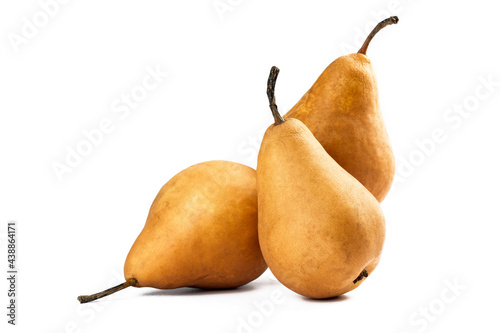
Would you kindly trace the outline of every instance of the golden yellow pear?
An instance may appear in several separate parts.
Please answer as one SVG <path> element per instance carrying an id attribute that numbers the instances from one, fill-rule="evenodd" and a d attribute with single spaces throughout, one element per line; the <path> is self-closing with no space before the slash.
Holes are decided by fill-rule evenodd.
<path id="1" fill-rule="evenodd" d="M 126 259 L 124 270 L 126 282 L 118 286 L 97 294 L 77 297 L 82 304 L 108 295 L 129 286 L 140 287 L 151 287 L 161 289 L 171 289 L 181 287 L 193 287 L 207 289 L 233 288 L 246 284 L 260 276 L 267 268 L 259 247 L 257 231 L 257 207 L 256 174 L 254 169 L 237 163 L 224 161 L 210 161 L 189 167 L 176 175 L 161 188 L 150 209 L 145 226 L 133 245 Z"/>
<path id="2" fill-rule="evenodd" d="M 386 26 L 398 22 L 398 17 L 390 17 L 377 25 L 368 37 L 358 53 L 339 57 L 328 66 L 312 86 L 290 111 L 284 117 L 285 119 L 294 118 L 300 120 L 305 124 L 336 162 L 357 179 L 376 197 L 379 202 L 383 201 L 391 186 L 395 171 L 395 162 L 391 146 L 379 106 L 377 85 L 373 68 L 366 54 L 367 47 L 376 33 Z"/>
<path id="3" fill-rule="evenodd" d="M 378 201 L 363 185 L 340 166 L 325 150 L 307 127 L 297 119 L 284 119 L 279 115 L 274 99 L 274 85 L 279 70 L 274 66 L 270 75 L 268 92 L 275 123 L 268 128 L 264 136 L 258 157 L 257 172 L 258 206 L 259 219 L 258 224 L 259 241 L 263 255 L 270 269 L 279 281 L 292 290 L 304 296 L 321 299 L 341 295 L 359 286 L 373 271 L 379 262 L 385 237 L 385 220 Z"/>

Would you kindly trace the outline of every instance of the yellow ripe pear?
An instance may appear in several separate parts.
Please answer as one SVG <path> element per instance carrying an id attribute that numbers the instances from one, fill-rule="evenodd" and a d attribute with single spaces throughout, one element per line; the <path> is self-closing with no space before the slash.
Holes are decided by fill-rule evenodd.
<path id="1" fill-rule="evenodd" d="M 394 16 L 379 23 L 370 34 L 361 48 L 357 53 L 339 57 L 328 66 L 312 86 L 289 112 L 285 114 L 284 119 L 294 118 L 300 120 L 306 125 L 329 154 L 336 162 L 357 179 L 381 202 L 387 194 L 393 181 L 395 170 L 394 156 L 379 106 L 377 85 L 373 68 L 366 54 L 367 47 L 376 33 L 386 26 L 398 23 L 398 18 Z"/>
<path id="2" fill-rule="evenodd" d="M 81 303 L 89 302 L 130 286 L 139 287 L 151 287 L 161 289 L 170 289 L 182 287 L 192 287 L 206 289 L 217 289 L 234 288 L 246 284 L 260 276 L 267 268 L 259 247 L 257 231 L 257 208 L 256 173 L 254 169 L 237 163 L 224 161 L 210 161 L 192 166 L 180 172 L 163 186 L 151 206 L 145 226 L 133 245 L 126 259 L 124 270 L 126 282 L 118 286 L 97 294 L 77 297 Z"/>
<path id="3" fill-rule="evenodd" d="M 340 166 L 325 150 L 311 132 L 300 120 L 294 119 L 285 120 L 279 115 L 274 96 L 274 87 L 279 69 L 272 67 L 267 90 L 275 123 L 268 128 L 264 136 L 258 157 L 257 172 L 258 206 L 258 233 L 262 253 L 271 271 L 282 284 L 301 295 L 318 299 L 329 298 L 343 294 L 359 286 L 373 271 L 379 262 L 385 237 L 385 220 L 378 201 L 362 184 Z"/>

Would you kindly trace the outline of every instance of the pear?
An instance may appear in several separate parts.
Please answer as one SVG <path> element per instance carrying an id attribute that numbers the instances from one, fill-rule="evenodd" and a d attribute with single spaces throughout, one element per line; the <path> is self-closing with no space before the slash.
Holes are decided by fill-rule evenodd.
<path id="1" fill-rule="evenodd" d="M 284 119 L 292 118 L 299 119 L 306 125 L 336 162 L 357 179 L 376 197 L 379 202 L 383 201 L 391 186 L 395 171 L 395 162 L 390 142 L 380 110 L 378 99 L 378 91 L 373 68 L 370 61 L 366 56 L 366 50 L 372 39 L 381 29 L 388 25 L 398 23 L 398 18 L 394 16 L 380 22 L 372 31 L 358 52 L 338 58 L 327 67 L 312 86 L 289 112 L 285 114 Z"/>
<path id="2" fill-rule="evenodd" d="M 285 120 L 280 116 L 275 101 L 274 90 L 278 69 L 273 66 L 268 83 L 268 94 L 271 108 L 275 123 L 268 128 L 264 135 L 258 157 L 257 172 L 258 207 L 258 236 L 263 256 L 271 271 L 281 283 L 298 294 L 315 299 L 329 298 L 343 294 L 358 287 L 373 271 L 379 262 L 385 237 L 385 221 L 379 202 L 363 185 L 346 171 L 328 154 L 309 129 L 299 120 L 291 118 Z"/>
<path id="3" fill-rule="evenodd" d="M 162 187 L 151 206 L 144 228 L 134 243 L 126 259 L 124 269 L 125 283 L 97 294 L 77 297 L 82 304 L 106 296 L 130 286 L 137 287 L 151 287 L 161 289 L 171 289 L 181 287 L 192 287 L 206 289 L 217 289 L 234 288 L 246 284 L 260 276 L 267 268 L 259 247 L 257 231 L 257 208 L 256 173 L 254 169 L 237 163 L 224 161 L 210 161 L 189 167 L 176 175 Z"/>

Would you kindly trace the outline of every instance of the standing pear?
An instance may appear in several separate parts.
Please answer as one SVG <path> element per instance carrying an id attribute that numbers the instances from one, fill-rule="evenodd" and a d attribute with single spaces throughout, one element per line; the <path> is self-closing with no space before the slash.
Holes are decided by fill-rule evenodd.
<path id="1" fill-rule="evenodd" d="M 385 237 L 385 220 L 378 201 L 363 185 L 340 166 L 325 150 L 308 128 L 299 120 L 291 118 L 285 120 L 280 116 L 275 102 L 274 89 L 279 70 L 273 66 L 268 83 L 268 95 L 271 109 L 275 122 L 265 133 L 258 156 L 257 173 L 258 207 L 258 235 L 263 256 L 271 271 L 282 284 L 301 295 L 318 299 L 329 298 L 343 294 L 359 286 L 373 271 L 379 262 Z"/>
<path id="2" fill-rule="evenodd" d="M 395 171 L 395 162 L 391 146 L 379 106 L 377 85 L 373 68 L 370 61 L 366 55 L 367 48 L 374 36 L 384 27 L 398 22 L 398 18 L 394 16 L 380 22 L 369 35 L 360 50 L 356 53 L 340 57 L 331 63 L 323 72 L 312 86 L 290 111 L 283 117 L 286 119 L 293 118 L 301 120 L 305 124 L 336 162 L 357 179 L 376 197 L 379 202 L 383 201 L 391 186 Z"/>

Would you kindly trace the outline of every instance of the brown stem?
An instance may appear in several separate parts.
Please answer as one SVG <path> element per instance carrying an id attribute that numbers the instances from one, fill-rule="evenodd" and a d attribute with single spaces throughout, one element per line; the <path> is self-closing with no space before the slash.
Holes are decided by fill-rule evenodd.
<path id="1" fill-rule="evenodd" d="M 369 45 L 374 36 L 382 29 L 388 25 L 397 24 L 399 20 L 397 16 L 392 16 L 378 23 L 374 29 L 371 32 L 358 52 L 358 53 L 366 55 L 366 52 Z"/>
<path id="2" fill-rule="evenodd" d="M 77 300 L 81 303 L 85 303 L 93 301 L 112 294 L 119 291 L 124 289 L 130 286 L 134 286 L 137 284 L 137 280 L 133 278 L 130 278 L 125 282 L 121 284 L 98 293 L 91 295 L 78 296 Z"/>
<path id="3" fill-rule="evenodd" d="M 275 99 L 275 87 L 279 70 L 276 66 L 273 66 L 270 71 L 270 72 L 267 84 L 267 94 L 269 101 L 271 110 L 275 121 L 275 125 L 279 125 L 285 122 L 285 121 L 279 113 L 278 110 Z"/>
<path id="4" fill-rule="evenodd" d="M 364 277 L 368 277 L 368 273 L 365 268 L 364 270 L 363 268 L 363 270 L 360 274 L 353 282 L 355 284 L 359 281 L 361 281 Z"/>

